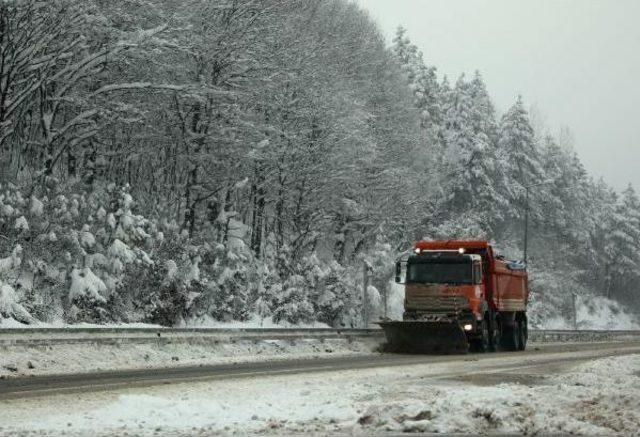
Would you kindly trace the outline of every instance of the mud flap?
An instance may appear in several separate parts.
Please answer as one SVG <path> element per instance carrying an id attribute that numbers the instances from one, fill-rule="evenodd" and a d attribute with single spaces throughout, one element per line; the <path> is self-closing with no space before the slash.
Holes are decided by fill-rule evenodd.
<path id="1" fill-rule="evenodd" d="M 443 354 L 468 353 L 469 345 L 465 332 L 457 321 L 388 321 L 378 323 L 384 331 L 387 342 L 383 347 L 384 352 L 397 352 L 417 354 L 425 354 L 438 353 Z"/>

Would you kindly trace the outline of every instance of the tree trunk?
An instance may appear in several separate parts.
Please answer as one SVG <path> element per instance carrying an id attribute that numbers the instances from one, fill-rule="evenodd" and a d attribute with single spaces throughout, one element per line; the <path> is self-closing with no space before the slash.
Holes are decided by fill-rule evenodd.
<path id="1" fill-rule="evenodd" d="M 256 169 L 254 182 L 251 187 L 253 202 L 252 227 L 251 248 L 258 259 L 261 259 L 263 232 L 263 228 L 265 205 L 265 194 L 263 185 L 264 181 L 260 172 Z"/>

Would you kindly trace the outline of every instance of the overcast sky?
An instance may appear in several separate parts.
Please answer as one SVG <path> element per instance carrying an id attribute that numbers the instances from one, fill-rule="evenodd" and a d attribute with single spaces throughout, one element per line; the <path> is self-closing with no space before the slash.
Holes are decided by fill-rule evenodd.
<path id="1" fill-rule="evenodd" d="M 404 26 L 410 39 L 423 51 L 427 62 L 437 66 L 440 74 L 448 74 L 452 83 L 463 72 L 471 75 L 477 68 L 482 73 L 499 112 L 504 112 L 521 93 L 528 106 L 533 105 L 542 113 L 553 132 L 566 125 L 570 128 L 575 139 L 575 146 L 587 169 L 595 176 L 602 176 L 619 190 L 630 182 L 640 189 L 640 142 L 637 137 L 640 126 L 640 0 L 358 0 L 381 26 L 390 41 L 398 25 Z"/>

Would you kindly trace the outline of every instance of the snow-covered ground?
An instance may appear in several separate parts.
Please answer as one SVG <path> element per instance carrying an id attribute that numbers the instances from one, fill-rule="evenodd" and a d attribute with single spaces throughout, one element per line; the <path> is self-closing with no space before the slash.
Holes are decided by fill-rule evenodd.
<path id="1" fill-rule="evenodd" d="M 104 434 L 109 435 L 191 435 L 219 433 L 265 433 L 269 434 L 302 433 L 323 435 L 334 432 L 365 435 L 388 432 L 488 433 L 622 435 L 636 434 L 640 426 L 640 354 L 596 360 L 574 367 L 551 367 L 538 361 L 538 368 L 525 369 L 517 365 L 517 357 L 438 363 L 405 367 L 281 376 L 184 384 L 106 393 L 65 395 L 55 397 L 7 401 L 0 403 L 0 435 L 60 435 Z"/>
<path id="2" fill-rule="evenodd" d="M 185 339 L 168 342 L 130 342 L 110 344 L 97 338 L 95 343 L 60 343 L 43 346 L 0 346 L 0 377 L 47 374 L 80 373 L 107 370 L 172 367 L 183 365 L 203 365 L 239 362 L 251 362 L 281 359 L 304 359 L 322 356 L 334 356 L 372 353 L 380 344 L 375 338 L 352 341 L 348 339 L 307 339 L 300 341 L 271 340 L 266 338 L 260 341 L 224 341 L 218 342 L 194 339 Z M 190 328 L 288 328 L 292 329 L 307 328 L 328 328 L 326 324 L 318 323 L 306 325 L 279 324 L 255 316 L 244 322 L 220 322 L 210 319 L 197 319 L 184 326 Z M 162 328 L 158 325 L 136 323 L 115 325 L 82 324 L 66 325 L 57 323 L 29 325 L 24 325 L 11 319 L 0 320 L 0 328 Z"/>
<path id="3" fill-rule="evenodd" d="M 338 356 L 371 354 L 379 345 L 379 341 L 375 338 L 352 341 L 348 339 L 327 339 L 323 340 L 310 338 L 302 341 L 270 340 L 222 342 L 204 341 L 177 341 L 169 343 L 156 343 L 152 342 L 112 344 L 98 342 L 90 344 L 56 344 L 48 346 L 18 346 L 0 347 L 0 377 L 13 377 L 17 376 L 72 373 L 81 373 L 110 370 L 150 368 L 265 361 L 283 359 L 310 359 L 322 356 Z"/>

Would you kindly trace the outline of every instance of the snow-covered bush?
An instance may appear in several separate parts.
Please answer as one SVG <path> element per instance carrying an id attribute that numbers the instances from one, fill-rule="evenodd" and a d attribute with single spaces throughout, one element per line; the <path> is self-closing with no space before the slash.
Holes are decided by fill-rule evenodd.
<path id="1" fill-rule="evenodd" d="M 226 321 L 233 320 L 246 320 L 250 315 L 253 302 L 256 298 L 256 284 L 257 280 L 255 264 L 252 255 L 243 244 L 231 245 L 227 248 L 224 244 L 217 244 L 211 251 L 209 259 L 215 259 L 214 264 L 208 264 L 207 272 L 211 278 L 207 285 L 206 296 L 203 296 L 202 303 L 206 302 L 205 307 L 205 312 L 218 320 Z"/>
<path id="2" fill-rule="evenodd" d="M 0 280 L 0 317 L 5 318 L 10 318 L 26 324 L 31 324 L 35 322 L 35 320 L 31 315 L 18 301 L 18 297 L 16 292 L 10 285 L 4 284 Z"/>
<path id="3" fill-rule="evenodd" d="M 309 295 L 308 285 L 305 281 L 303 276 L 295 274 L 286 279 L 279 292 L 274 294 L 274 298 L 273 307 L 274 307 L 273 320 L 277 322 L 285 321 L 292 324 L 309 323 L 314 322 L 314 308 Z"/>
<path id="4" fill-rule="evenodd" d="M 123 284 L 123 288 L 131 288 L 138 287 L 131 297 L 132 301 L 130 313 L 133 321 L 147 322 L 167 326 L 176 326 L 183 322 L 188 313 L 189 295 L 184 283 L 175 273 L 177 266 L 172 260 L 164 263 L 157 262 L 151 267 L 135 265 L 128 269 Z"/>
<path id="5" fill-rule="evenodd" d="M 352 327 L 357 325 L 361 311 L 357 285 L 354 277 L 358 274 L 357 270 L 346 268 L 335 261 L 331 261 L 326 268 L 322 269 L 323 274 L 318 280 L 320 291 L 316 296 L 315 303 L 317 310 L 317 320 L 325 323 L 331 326 L 342 327 Z"/>
<path id="6" fill-rule="evenodd" d="M 315 254 L 310 254 L 299 260 L 290 260 L 285 250 L 280 258 L 281 271 L 279 275 L 275 268 L 271 269 L 265 277 L 263 295 L 268 307 L 273 315 L 273 322 L 285 322 L 294 324 L 307 323 L 318 321 L 331 326 L 351 327 L 356 325 L 361 313 L 361 299 L 355 279 L 357 269 L 346 268 L 335 261 L 323 261 Z"/>
<path id="7" fill-rule="evenodd" d="M 253 253 L 245 242 L 248 234 L 248 227 L 240 221 L 237 212 L 223 208 L 214 219 L 205 225 L 198 242 L 199 252 L 199 283 L 202 289 L 196 294 L 192 294 L 193 310 L 197 317 L 212 318 L 221 321 L 239 320 L 243 321 L 248 319 L 255 310 L 254 305 L 257 299 L 258 281 L 258 264 Z"/>
<path id="8" fill-rule="evenodd" d="M 0 276 L 17 291 L 25 309 L 44 321 L 60 318 L 70 321 L 118 321 L 126 318 L 125 311 L 118 302 L 122 300 L 121 287 L 125 266 L 132 264 L 153 264 L 146 250 L 153 247 L 153 234 L 157 234 L 157 228 L 152 222 L 131 212 L 132 200 L 127 187 L 119 189 L 113 186 L 87 193 L 81 191 L 74 193 L 74 186 L 58 186 L 56 190 L 48 189 L 39 197 L 34 194 L 27 200 L 16 186 L 6 185 L 0 196 L 0 234 L 10 236 L 9 240 L 0 239 L 0 254 L 11 251 L 11 255 L 0 261 Z"/>
<path id="9" fill-rule="evenodd" d="M 402 317 L 402 287 L 392 287 L 394 261 L 398 254 L 383 235 L 377 236 L 373 247 L 362 251 L 349 266 L 314 251 L 299 257 L 287 244 L 261 261 L 248 246 L 248 230 L 234 211 L 221 212 L 208 228 L 192 238 L 177 224 L 168 220 L 160 221 L 140 215 L 129 187 L 97 186 L 90 192 L 72 185 L 62 185 L 26 195 L 17 187 L 5 184 L 0 190 L 0 282 L 2 289 L 1 316 L 27 323 L 58 321 L 103 323 L 122 322 L 149 322 L 173 327 L 199 317 L 222 321 L 247 320 L 257 315 L 277 323 L 304 324 L 319 322 L 338 327 L 361 326 L 363 311 L 363 264 L 370 267 L 367 314 L 371 323 L 385 315 L 384 301 L 387 297 L 387 316 Z M 607 321 L 621 313 L 617 306 L 584 304 L 592 301 L 593 291 L 581 285 L 578 274 L 568 275 L 560 268 L 539 263 L 530 271 L 532 295 L 529 314 L 531 326 L 573 326 L 572 293 L 578 294 L 578 327 L 596 326 L 600 312 L 609 314 Z M 504 246 L 516 252 L 518 246 L 505 239 Z"/>

